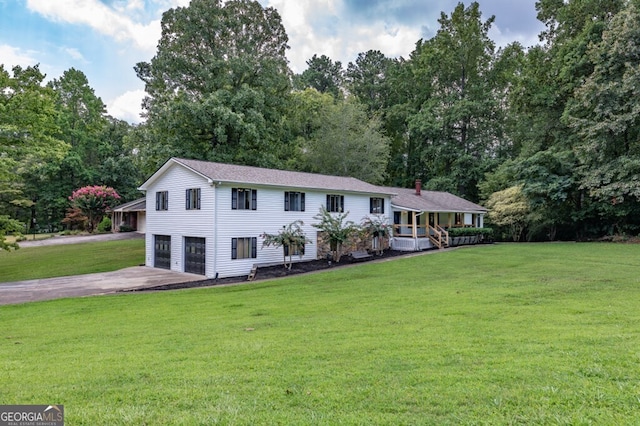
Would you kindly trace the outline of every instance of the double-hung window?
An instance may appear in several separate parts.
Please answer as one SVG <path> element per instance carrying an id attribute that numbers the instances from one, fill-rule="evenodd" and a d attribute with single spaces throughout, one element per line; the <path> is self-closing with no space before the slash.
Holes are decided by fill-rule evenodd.
<path id="1" fill-rule="evenodd" d="M 232 199 L 231 201 L 233 210 L 257 210 L 257 189 L 237 188 L 232 188 Z"/>
<path id="2" fill-rule="evenodd" d="M 231 255 L 231 259 L 238 259 L 257 258 L 257 237 L 246 237 L 244 238 L 232 238 Z"/>
<path id="3" fill-rule="evenodd" d="M 284 256 L 303 256 L 305 252 L 305 248 L 304 244 L 301 246 L 295 246 L 291 247 L 288 245 L 283 245 L 284 252 Z"/>
<path id="4" fill-rule="evenodd" d="M 192 188 L 186 190 L 186 201 L 185 206 L 187 210 L 199 210 L 201 206 L 201 188 Z"/>
<path id="5" fill-rule="evenodd" d="M 164 210 L 168 210 L 168 191 L 159 191 L 157 192 L 156 193 L 156 209 L 157 211 Z"/>
<path id="6" fill-rule="evenodd" d="M 285 191 L 284 200 L 284 211 L 305 211 L 305 193 L 289 191 Z"/>
<path id="7" fill-rule="evenodd" d="M 384 200 L 383 198 L 371 197 L 370 200 L 370 213 L 373 214 L 384 214 Z"/>
<path id="8" fill-rule="evenodd" d="M 327 194 L 326 199 L 326 208 L 328 212 L 335 212 L 340 213 L 344 212 L 344 195 Z"/>

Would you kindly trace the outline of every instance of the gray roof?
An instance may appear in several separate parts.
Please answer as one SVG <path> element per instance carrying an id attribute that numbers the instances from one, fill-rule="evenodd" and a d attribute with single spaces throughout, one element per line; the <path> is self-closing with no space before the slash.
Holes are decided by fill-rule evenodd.
<path id="1" fill-rule="evenodd" d="M 117 206 L 111 209 L 111 211 L 131 212 L 136 211 L 146 211 L 146 198 L 141 198 L 136 200 Z"/>
<path id="2" fill-rule="evenodd" d="M 174 163 L 180 164 L 210 180 L 216 182 L 251 185 L 259 185 L 308 189 L 326 190 L 340 192 L 351 192 L 390 195 L 396 193 L 386 188 L 370 184 L 355 178 L 316 174 L 263 168 L 228 164 L 178 158 L 172 158 L 140 188 L 143 189 L 168 167 Z"/>
<path id="3" fill-rule="evenodd" d="M 447 192 L 421 190 L 421 195 L 416 195 L 415 189 L 397 188 L 387 188 L 394 190 L 397 195 L 391 198 L 392 205 L 399 208 L 418 211 L 439 212 L 456 212 L 479 213 L 486 213 L 487 209 L 477 204 L 471 202 Z"/>
<path id="4" fill-rule="evenodd" d="M 383 187 L 370 184 L 355 178 L 280 170 L 228 164 L 178 158 L 171 158 L 152 176 L 139 189 L 146 190 L 149 185 L 169 168 L 176 164 L 180 165 L 213 182 L 220 182 L 230 184 L 285 187 L 300 189 L 310 189 L 324 191 L 348 192 L 385 195 L 390 195 L 392 205 L 398 208 L 418 211 L 439 212 L 455 212 L 484 213 L 488 210 L 481 206 L 449 193 L 436 191 L 421 191 L 421 195 L 417 196 L 414 189 Z"/>

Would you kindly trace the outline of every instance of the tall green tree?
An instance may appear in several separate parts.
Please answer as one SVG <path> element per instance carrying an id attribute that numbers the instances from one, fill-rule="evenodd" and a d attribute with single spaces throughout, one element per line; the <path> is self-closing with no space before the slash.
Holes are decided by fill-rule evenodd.
<path id="1" fill-rule="evenodd" d="M 347 67 L 345 74 L 346 85 L 350 93 L 366 106 L 369 112 L 384 112 L 389 103 L 389 78 L 388 80 L 389 69 L 393 61 L 377 50 L 370 50 L 364 53 L 360 53 L 354 62 L 350 62 Z"/>
<path id="2" fill-rule="evenodd" d="M 133 139 L 142 145 L 137 147 L 140 156 L 147 159 L 151 169 L 164 162 L 169 155 L 264 166 L 278 166 L 280 159 L 288 155 L 283 129 L 283 114 L 288 105 L 290 89 L 290 73 L 285 55 L 288 39 L 278 12 L 272 8 L 263 8 L 257 1 L 241 0 L 192 0 L 188 7 L 180 7 L 164 12 L 162 20 L 162 35 L 159 41 L 156 54 L 151 61 L 138 63 L 135 68 L 139 78 L 143 80 L 148 94 L 143 104 L 147 120 L 141 135 Z"/>
<path id="3" fill-rule="evenodd" d="M 11 74 L 0 64 L 0 204 L 2 211 L 33 226 L 35 222 L 35 205 L 37 198 L 26 190 L 26 179 L 43 180 L 46 164 L 59 161 L 69 149 L 69 145 L 59 138 L 59 128 L 57 124 L 58 113 L 55 107 L 55 94 L 52 89 L 43 85 L 44 75 L 37 66 L 24 68 L 17 66 L 13 68 Z"/>
<path id="4" fill-rule="evenodd" d="M 449 17 L 443 12 L 439 20 L 440 28 L 435 37 L 427 41 L 419 42 L 412 57 L 412 64 L 417 82 L 425 85 L 424 93 L 425 99 L 409 119 L 409 128 L 412 136 L 420 146 L 412 155 L 419 155 L 420 170 L 416 170 L 416 177 L 421 177 L 428 188 L 450 191 L 474 200 L 478 199 L 477 185 L 486 170 L 486 160 L 497 138 L 495 133 L 499 128 L 496 124 L 495 116 L 498 112 L 498 100 L 495 95 L 495 83 L 491 76 L 495 55 L 495 46 L 488 33 L 494 20 L 493 16 L 483 22 L 478 2 L 473 2 L 467 9 L 461 2 Z"/>
<path id="5" fill-rule="evenodd" d="M 356 102 L 346 101 L 341 101 L 326 108 L 320 116 L 316 132 L 304 143 L 302 159 L 306 169 L 313 172 L 333 175 L 354 177 L 375 184 L 380 184 L 384 182 L 389 154 L 389 144 L 388 140 L 381 131 L 381 122 L 375 117 L 369 117 L 366 112 L 365 107 Z"/>
<path id="6" fill-rule="evenodd" d="M 634 231 L 640 224 L 640 220 L 633 220 L 640 212 L 640 105 L 638 98 L 640 83 L 640 58 L 637 53 L 640 49 L 640 14 L 635 2 L 628 2 L 623 10 L 614 16 L 608 23 L 599 43 L 590 45 L 588 52 L 594 70 L 575 92 L 575 96 L 567 106 L 565 118 L 571 127 L 576 130 L 579 137 L 575 150 L 581 163 L 581 184 L 588 194 L 601 204 L 602 209 L 621 232 L 627 231 L 626 226 L 631 225 Z"/>
<path id="7" fill-rule="evenodd" d="M 315 89 L 321 93 L 326 93 L 330 94 L 336 99 L 342 98 L 343 94 L 342 88 L 344 84 L 344 72 L 340 61 L 334 61 L 326 55 L 317 56 L 315 53 L 310 59 L 306 61 L 308 68 L 294 79 L 294 84 L 297 89 L 302 90 L 309 88 Z"/>

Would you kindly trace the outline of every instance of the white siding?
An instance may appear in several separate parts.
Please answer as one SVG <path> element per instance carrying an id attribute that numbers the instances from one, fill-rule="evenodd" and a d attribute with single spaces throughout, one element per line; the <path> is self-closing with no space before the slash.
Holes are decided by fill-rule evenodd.
<path id="1" fill-rule="evenodd" d="M 262 233 L 276 234 L 283 227 L 297 220 L 302 220 L 304 233 L 312 243 L 306 244 L 304 257 L 293 256 L 293 261 L 317 259 L 317 229 L 311 225 L 316 222 L 313 218 L 325 204 L 327 192 L 306 190 L 293 187 L 277 188 L 243 184 L 239 185 L 212 182 L 180 165 L 171 166 L 147 188 L 146 248 L 146 266 L 154 266 L 154 235 L 171 235 L 171 270 L 184 272 L 184 237 L 200 237 L 206 239 L 206 276 L 210 278 L 222 278 L 248 274 L 254 264 L 268 264 L 283 262 L 283 248 L 263 247 Z M 344 207 L 349 213 L 346 219 L 358 224 L 369 215 L 370 194 L 330 193 L 344 195 Z M 231 205 L 231 194 L 234 187 L 257 189 L 257 210 L 232 210 Z M 242 238 L 257 237 L 257 258 L 241 259 L 232 259 L 231 248 L 232 238 Z M 297 191 L 305 193 L 305 212 L 284 211 L 284 191 Z M 185 191 L 190 188 L 201 188 L 201 210 L 189 210 L 185 209 Z M 167 211 L 155 211 L 156 191 L 168 191 L 169 202 Z M 375 194 L 371 196 L 385 198 L 385 217 L 390 217 L 390 198 Z"/>
<path id="2" fill-rule="evenodd" d="M 206 238 L 207 244 L 214 239 L 214 201 L 215 189 L 208 183 L 206 179 L 178 165 L 170 168 L 147 188 L 147 197 L 146 207 L 147 211 L 146 226 L 146 266 L 154 266 L 154 252 L 153 235 L 171 235 L 171 270 L 178 271 L 184 271 L 184 237 L 197 237 Z M 186 190 L 192 188 L 201 188 L 201 210 L 186 210 Z M 168 211 L 155 211 L 156 191 L 168 191 Z M 206 257 L 207 277 L 213 273 L 214 254 L 207 246 Z"/>
<path id="3" fill-rule="evenodd" d="M 318 222 L 312 218 L 319 213 L 320 207 L 325 205 L 327 192 L 321 192 L 292 188 L 275 188 L 246 185 L 236 186 L 225 185 L 217 188 L 218 204 L 217 228 L 218 228 L 216 272 L 220 278 L 248 274 L 254 264 L 282 263 L 283 259 L 283 248 L 262 247 L 264 239 L 260 237 L 263 233 L 277 234 L 281 228 L 297 220 L 303 220 L 302 228 L 306 236 L 312 242 L 306 245 L 304 257 L 293 256 L 293 261 L 316 259 L 317 247 L 317 229 L 311 225 Z M 369 195 L 359 194 L 340 194 L 345 196 L 345 210 L 350 212 L 346 219 L 359 224 L 363 218 L 369 216 Z M 231 189 L 234 187 L 257 189 L 257 210 L 231 210 Z M 244 238 L 246 237 L 257 237 L 257 258 L 241 259 L 231 259 L 231 238 Z M 297 191 L 305 193 L 305 212 L 284 210 L 284 191 Z M 391 207 L 388 197 L 385 203 L 385 213 Z"/>

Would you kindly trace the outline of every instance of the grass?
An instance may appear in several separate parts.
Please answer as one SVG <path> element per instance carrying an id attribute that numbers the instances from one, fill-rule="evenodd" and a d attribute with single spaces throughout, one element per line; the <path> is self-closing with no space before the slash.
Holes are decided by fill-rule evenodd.
<path id="1" fill-rule="evenodd" d="M 348 425 L 609 424 L 637 424 L 640 407 L 640 245 L 560 244 L 499 244 L 408 258 L 280 280 L 229 287 L 71 299 L 0 307 L 0 400 L 4 404 L 64 404 L 68 425 L 183 424 L 265 425 L 278 424 Z"/>
<path id="2" fill-rule="evenodd" d="M 5 282 L 83 274 L 90 273 L 112 271 L 144 263 L 144 239 L 129 240 L 35 247 L 27 247 L 14 251 L 9 252 L 0 250 L 0 284 Z"/>

